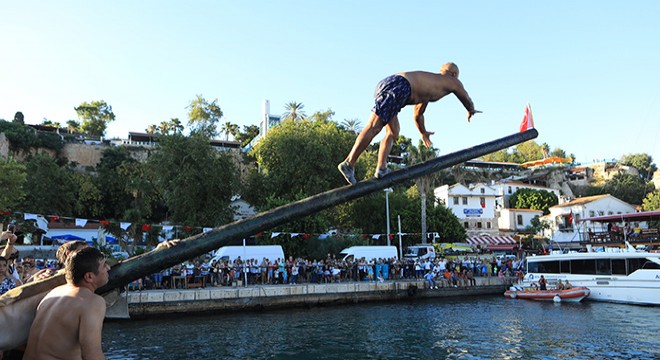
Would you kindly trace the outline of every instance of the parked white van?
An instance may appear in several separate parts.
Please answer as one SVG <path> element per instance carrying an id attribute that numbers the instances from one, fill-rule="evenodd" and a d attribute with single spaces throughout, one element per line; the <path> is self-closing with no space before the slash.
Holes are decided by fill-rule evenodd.
<path id="1" fill-rule="evenodd" d="M 284 259 L 283 249 L 281 245 L 250 245 L 248 246 L 225 246 L 218 249 L 213 256 L 212 261 L 222 260 L 229 261 L 235 260 L 239 257 L 244 260 L 247 259 L 257 259 L 260 263 L 263 258 L 266 258 L 271 261 L 274 261 L 278 259 Z"/>
<path id="2" fill-rule="evenodd" d="M 368 261 L 374 259 L 387 259 L 394 258 L 398 259 L 397 250 L 396 246 L 352 246 L 341 251 L 339 255 L 339 259 L 343 261 L 353 261 L 358 260 L 364 257 Z"/>
<path id="3" fill-rule="evenodd" d="M 425 259 L 429 259 L 433 260 L 436 256 L 436 251 L 435 247 L 431 244 L 420 244 L 406 247 L 404 254 L 404 258 L 407 260 Z"/>

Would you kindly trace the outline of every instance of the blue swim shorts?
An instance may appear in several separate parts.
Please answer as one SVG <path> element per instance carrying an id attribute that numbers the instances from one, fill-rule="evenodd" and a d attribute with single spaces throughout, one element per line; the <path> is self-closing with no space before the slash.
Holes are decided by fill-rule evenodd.
<path id="1" fill-rule="evenodd" d="M 397 115 L 406 104 L 411 94 L 411 88 L 410 84 L 406 78 L 400 75 L 393 75 L 384 79 L 378 83 L 374 96 L 375 100 L 375 104 L 371 111 L 380 117 L 385 125 L 394 117 Z"/>

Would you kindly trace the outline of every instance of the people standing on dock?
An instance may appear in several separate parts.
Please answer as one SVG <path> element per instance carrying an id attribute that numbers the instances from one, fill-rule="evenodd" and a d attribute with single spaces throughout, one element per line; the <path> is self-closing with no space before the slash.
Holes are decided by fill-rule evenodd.
<path id="1" fill-rule="evenodd" d="M 480 111 L 475 110 L 474 105 L 462 83 L 458 80 L 459 70 L 457 65 L 451 62 L 443 65 L 438 73 L 421 71 L 403 72 L 390 76 L 379 82 L 375 94 L 375 104 L 367 124 L 358 136 L 351 151 L 343 162 L 338 165 L 339 170 L 349 184 L 356 184 L 354 167 L 359 157 L 370 144 L 373 139 L 385 127 L 386 134 L 380 144 L 375 177 L 380 178 L 387 175 L 390 171 L 387 167 L 387 160 L 394 142 L 399 135 L 400 126 L 398 116 L 401 109 L 407 105 L 414 105 L 413 119 L 426 147 L 432 147 L 430 138 L 434 133 L 426 129 L 424 114 L 428 104 L 439 100 L 449 94 L 454 93 L 468 111 L 467 120 L 470 121 L 471 117 Z"/>

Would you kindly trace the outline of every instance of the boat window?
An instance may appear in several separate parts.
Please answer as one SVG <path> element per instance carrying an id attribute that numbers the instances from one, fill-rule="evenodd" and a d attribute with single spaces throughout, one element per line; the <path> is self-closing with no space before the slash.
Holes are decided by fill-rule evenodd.
<path id="1" fill-rule="evenodd" d="M 596 274 L 596 264 L 595 260 L 571 260 L 571 274 Z"/>
<path id="2" fill-rule="evenodd" d="M 528 262 L 527 271 L 529 273 L 538 273 L 538 262 Z"/>
<path id="3" fill-rule="evenodd" d="M 639 269 L 643 267 L 642 266 L 646 261 L 646 259 L 642 258 L 629 258 L 631 259 L 627 259 L 628 263 L 628 274 L 630 274 Z"/>
<path id="4" fill-rule="evenodd" d="M 570 261 L 566 260 L 562 261 L 560 261 L 560 273 L 570 273 Z"/>
<path id="5" fill-rule="evenodd" d="M 597 259 L 596 262 L 596 274 L 599 275 L 611 275 L 611 268 L 610 259 Z"/>
<path id="6" fill-rule="evenodd" d="M 534 262 L 529 264 L 528 272 L 539 273 L 559 273 L 559 261 L 544 261 L 542 262 Z"/>
<path id="7" fill-rule="evenodd" d="M 625 259 L 614 259 L 611 261 L 612 269 L 612 274 L 615 275 L 627 275 L 626 270 L 626 268 Z"/>
<path id="8" fill-rule="evenodd" d="M 660 269 L 660 265 L 659 265 L 656 263 L 651 261 L 647 261 L 642 267 L 642 269 L 651 270 L 658 270 Z"/>

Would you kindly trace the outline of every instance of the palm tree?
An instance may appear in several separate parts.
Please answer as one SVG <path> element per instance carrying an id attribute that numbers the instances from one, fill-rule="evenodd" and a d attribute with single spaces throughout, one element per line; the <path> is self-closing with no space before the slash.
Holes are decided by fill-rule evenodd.
<path id="1" fill-rule="evenodd" d="M 296 121 L 299 120 L 304 120 L 306 117 L 306 113 L 301 110 L 305 107 L 302 103 L 298 103 L 293 100 L 285 105 L 286 112 L 282 114 L 282 120 L 289 119 Z"/>
<path id="2" fill-rule="evenodd" d="M 149 124 L 145 130 L 146 133 L 152 135 L 156 133 L 157 129 L 158 129 L 156 125 L 152 124 L 150 126 Z"/>
<path id="3" fill-rule="evenodd" d="M 550 148 L 548 144 L 547 143 L 543 143 L 541 146 L 541 150 L 543 154 L 544 159 L 547 158 L 550 151 Z"/>
<path id="4" fill-rule="evenodd" d="M 172 118 L 170 121 L 170 128 L 176 135 L 176 133 L 180 133 L 183 131 L 184 127 L 181 122 L 178 118 Z"/>
<path id="5" fill-rule="evenodd" d="M 234 138 L 239 128 L 240 127 L 236 124 L 232 124 L 231 122 L 226 122 L 220 127 L 220 132 L 226 134 L 226 138 L 227 142 L 230 134 L 234 136 Z"/>
<path id="6" fill-rule="evenodd" d="M 344 127 L 345 129 L 357 134 L 361 131 L 361 125 L 360 121 L 356 118 L 352 119 L 344 119 L 340 125 Z"/>
<path id="7" fill-rule="evenodd" d="M 74 120 L 69 120 L 65 123 L 67 124 L 67 129 L 69 133 L 80 132 L 80 123 Z"/>
<path id="8" fill-rule="evenodd" d="M 46 118 L 43 118 L 41 126 L 42 125 L 47 126 L 51 126 L 57 128 L 58 130 L 61 126 L 59 122 L 55 122 L 50 120 Z"/>
<path id="9" fill-rule="evenodd" d="M 431 174 L 422 176 L 414 180 L 417 187 L 420 193 L 421 201 L 421 231 L 422 243 L 427 243 L 427 237 L 426 200 L 426 195 L 431 189 L 435 174 Z M 433 148 L 426 148 L 422 141 L 420 140 L 418 147 L 412 146 L 410 148 L 410 165 L 423 162 L 437 156 L 437 149 Z"/>
<path id="10" fill-rule="evenodd" d="M 161 134 L 166 135 L 170 133 L 171 129 L 171 123 L 167 121 L 161 121 L 161 122 L 158 126 L 159 130 Z"/>

